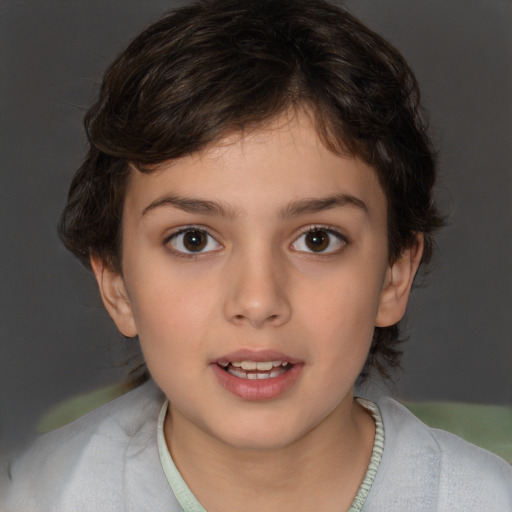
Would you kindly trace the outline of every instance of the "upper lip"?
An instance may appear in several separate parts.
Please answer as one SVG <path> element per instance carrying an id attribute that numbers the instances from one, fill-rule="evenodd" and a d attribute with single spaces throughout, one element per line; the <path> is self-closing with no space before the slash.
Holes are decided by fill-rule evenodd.
<path id="1" fill-rule="evenodd" d="M 257 362 L 270 361 L 280 361 L 287 362 L 291 364 L 296 364 L 302 361 L 279 351 L 271 350 L 259 350 L 241 349 L 222 356 L 213 361 L 214 364 L 242 361 L 253 361 Z"/>

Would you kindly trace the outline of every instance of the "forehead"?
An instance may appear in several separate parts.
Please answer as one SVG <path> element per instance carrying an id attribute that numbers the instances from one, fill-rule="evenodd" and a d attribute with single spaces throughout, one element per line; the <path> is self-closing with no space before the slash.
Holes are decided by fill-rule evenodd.
<path id="1" fill-rule="evenodd" d="M 182 196 L 208 198 L 220 204 L 225 203 L 232 213 L 240 213 L 246 210 L 281 209 L 287 202 L 304 198 L 318 198 L 343 194 L 356 198 L 373 209 L 385 214 L 385 197 L 374 170 L 359 158 L 347 155 L 336 154 L 325 147 L 308 115 L 303 113 L 292 116 L 281 116 L 262 128 L 246 133 L 233 133 L 202 150 L 173 161 L 164 163 L 147 173 L 132 170 L 129 177 L 125 206 L 142 212 L 147 206 L 170 193 Z"/>

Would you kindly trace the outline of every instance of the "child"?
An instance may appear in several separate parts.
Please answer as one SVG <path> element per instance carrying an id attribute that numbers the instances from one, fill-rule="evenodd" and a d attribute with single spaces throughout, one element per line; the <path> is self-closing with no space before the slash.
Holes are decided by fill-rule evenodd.
<path id="1" fill-rule="evenodd" d="M 181 511 L 449 511 L 512 510 L 512 468 L 502 460 L 447 433 L 429 429 L 390 398 L 376 404 L 353 396 L 355 383 L 375 371 L 384 375 L 399 362 L 398 329 L 417 269 L 431 258 L 433 233 L 442 223 L 431 196 L 436 177 L 432 150 L 421 115 L 416 80 L 398 52 L 344 11 L 322 0 L 208 0 L 184 6 L 140 34 L 107 71 L 98 100 L 85 119 L 91 149 L 74 179 L 59 230 L 66 246 L 93 270 L 106 308 L 124 336 L 139 338 L 149 373 L 141 386 L 68 426 L 44 437 L 11 468 L 5 510 L 23 511 L 158 510 Z"/>

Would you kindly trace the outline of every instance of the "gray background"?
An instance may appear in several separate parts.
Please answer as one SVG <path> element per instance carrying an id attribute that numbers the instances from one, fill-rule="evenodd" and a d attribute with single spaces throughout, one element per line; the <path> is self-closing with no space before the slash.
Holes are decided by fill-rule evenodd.
<path id="1" fill-rule="evenodd" d="M 0 0 L 0 156 L 0 258 L 0 449 L 9 451 L 27 440 L 38 417 L 52 405 L 73 394 L 121 380 L 127 371 L 121 363 L 129 358 L 135 342 L 128 342 L 118 335 L 103 311 L 91 277 L 61 246 L 54 231 L 70 180 L 86 150 L 81 121 L 85 110 L 92 102 L 102 71 L 128 40 L 177 2 L 159 0 L 61 1 Z M 439 255 L 426 287 L 415 290 L 408 319 L 410 341 L 406 344 L 405 373 L 397 376 L 396 394 L 407 399 L 437 399 L 512 404 L 512 235 L 511 222 L 512 170 L 512 3 L 508 0 L 353 0 L 345 3 L 357 15 L 397 46 L 410 62 L 421 83 L 435 139 L 440 151 L 440 205 L 451 213 L 450 224 L 439 238 Z"/>

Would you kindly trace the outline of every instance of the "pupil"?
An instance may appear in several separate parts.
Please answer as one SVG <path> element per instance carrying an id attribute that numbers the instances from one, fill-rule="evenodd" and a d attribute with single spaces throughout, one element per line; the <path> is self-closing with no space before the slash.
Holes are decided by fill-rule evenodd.
<path id="1" fill-rule="evenodd" d="M 308 248 L 315 252 L 319 252 L 324 250 L 328 247 L 329 243 L 329 236 L 325 231 L 319 230 L 309 232 L 306 236 L 306 244 Z"/>
<path id="2" fill-rule="evenodd" d="M 188 250 L 193 252 L 197 252 L 203 249 L 206 245 L 207 239 L 204 233 L 200 231 L 190 231 L 185 234 L 184 239 L 184 245 Z"/>

